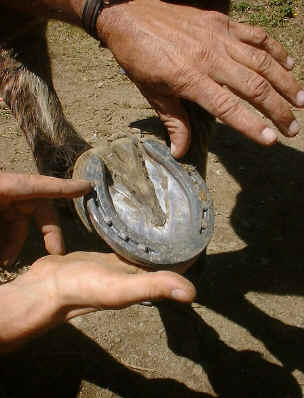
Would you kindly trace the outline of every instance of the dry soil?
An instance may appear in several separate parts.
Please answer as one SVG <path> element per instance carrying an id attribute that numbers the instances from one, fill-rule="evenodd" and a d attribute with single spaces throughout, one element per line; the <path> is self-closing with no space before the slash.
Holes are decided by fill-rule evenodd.
<path id="1" fill-rule="evenodd" d="M 304 139 L 302 134 L 293 139 L 280 138 L 279 143 L 270 148 L 262 148 L 244 138 L 236 132 L 218 123 L 218 131 L 211 137 L 207 181 L 214 201 L 215 213 L 215 233 L 208 250 L 207 263 L 194 277 L 198 290 L 197 301 L 190 307 L 165 302 L 153 307 L 138 305 L 119 311 L 106 311 L 81 317 L 35 340 L 19 352 L 0 361 L 1 379 L 10 397 L 77 397 L 82 398 L 105 397 L 170 397 L 297 398 L 303 396 L 304 374 L 304 277 L 303 251 L 304 219 Z M 130 132 L 135 128 L 144 133 L 161 129 L 153 111 L 137 90 L 121 72 L 108 50 L 99 49 L 95 41 L 79 30 L 57 22 L 51 22 L 49 28 L 50 51 L 54 74 L 54 82 L 68 118 L 85 138 L 95 146 L 103 132 Z M 4 107 L 0 112 L 0 169 L 21 172 L 36 172 L 31 154 L 9 111 Z M 285 43 L 298 63 L 295 73 L 303 79 L 303 17 L 298 16 L 287 30 L 275 30 L 274 34 Z M 68 249 L 100 250 L 100 243 L 77 230 L 78 221 L 62 214 Z M 19 261 L 19 266 L 26 266 L 44 254 L 39 235 L 33 230 Z M 13 276 L 16 268 L 0 274 L 3 280 Z M 295 110 L 295 113 L 304 125 L 304 111 Z"/>

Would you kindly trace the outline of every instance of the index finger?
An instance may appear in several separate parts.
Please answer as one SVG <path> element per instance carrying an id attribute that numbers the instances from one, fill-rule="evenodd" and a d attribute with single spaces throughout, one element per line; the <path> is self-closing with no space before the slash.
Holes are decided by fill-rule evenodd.
<path id="1" fill-rule="evenodd" d="M 32 175 L 9 173 L 0 173 L 0 199 L 21 200 L 37 198 L 72 198 L 81 196 L 87 193 L 91 190 L 92 186 L 89 181 L 81 180 L 64 179 L 40 175 Z"/>
<path id="2" fill-rule="evenodd" d="M 65 252 L 65 248 L 63 234 L 60 225 L 58 216 L 56 211 L 51 200 L 45 200 L 37 208 L 35 212 L 35 219 L 38 227 L 41 231 L 44 239 L 45 245 L 46 250 L 51 254 L 58 255 L 63 255 Z"/>

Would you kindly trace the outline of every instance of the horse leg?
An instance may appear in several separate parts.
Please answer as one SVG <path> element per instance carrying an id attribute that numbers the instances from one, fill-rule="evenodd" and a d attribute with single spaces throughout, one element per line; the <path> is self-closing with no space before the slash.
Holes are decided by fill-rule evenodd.
<path id="1" fill-rule="evenodd" d="M 85 140 L 80 137 L 65 117 L 59 100 L 53 87 L 46 38 L 46 28 L 47 22 L 43 20 L 30 20 L 19 15 L 17 24 L 19 31 L 12 37 L 4 36 L 0 43 L 0 95 L 15 117 L 18 125 L 24 133 L 28 143 L 33 153 L 39 172 L 43 174 L 61 177 L 67 176 L 77 157 L 90 147 Z M 10 16 L 6 14 L 6 19 L 12 27 L 16 19 L 16 14 Z M 22 35 L 18 34 L 21 30 Z"/>

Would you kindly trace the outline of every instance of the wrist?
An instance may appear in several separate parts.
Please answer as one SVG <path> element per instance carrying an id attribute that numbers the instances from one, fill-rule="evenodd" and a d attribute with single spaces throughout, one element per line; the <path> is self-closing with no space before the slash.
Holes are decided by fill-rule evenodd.
<path id="1" fill-rule="evenodd" d="M 96 35 L 101 42 L 105 47 L 109 47 L 110 39 L 114 39 L 114 31 L 112 27 L 119 26 L 118 20 L 124 17 L 122 16 L 127 13 L 129 8 L 130 4 L 134 4 L 136 0 L 127 0 L 120 2 L 115 2 L 108 4 L 104 7 L 102 9 L 97 18 L 96 25 Z"/>
<path id="2" fill-rule="evenodd" d="M 60 313 L 60 303 L 56 294 L 56 289 L 55 280 L 52 275 L 48 275 L 43 272 L 42 275 L 38 272 L 30 270 L 26 274 L 22 275 L 12 282 L 0 287 L 0 298 L 1 304 L 5 310 L 0 313 L 0 353 L 8 352 L 17 348 L 32 337 L 39 335 L 63 321 L 63 317 Z"/>

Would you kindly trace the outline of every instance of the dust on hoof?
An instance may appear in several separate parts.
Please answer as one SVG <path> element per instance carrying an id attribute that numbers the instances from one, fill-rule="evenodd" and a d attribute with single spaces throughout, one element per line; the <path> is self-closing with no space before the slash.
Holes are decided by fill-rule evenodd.
<path id="1" fill-rule="evenodd" d="M 75 209 L 88 230 L 95 231 L 121 256 L 131 261 L 157 269 L 168 269 L 179 264 L 190 261 L 202 252 L 209 242 L 213 231 L 213 210 L 205 182 L 194 168 L 185 168 L 173 159 L 167 146 L 155 140 L 146 140 L 142 142 L 133 137 L 119 137 L 115 140 L 106 139 L 97 147 L 82 154 L 75 164 L 73 178 L 82 178 L 95 182 L 95 187 L 92 193 L 83 198 L 74 199 Z"/>

